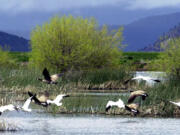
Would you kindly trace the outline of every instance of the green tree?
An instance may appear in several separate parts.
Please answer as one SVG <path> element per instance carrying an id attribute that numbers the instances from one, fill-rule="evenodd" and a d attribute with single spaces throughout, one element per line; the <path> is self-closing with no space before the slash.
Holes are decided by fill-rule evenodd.
<path id="1" fill-rule="evenodd" d="M 65 16 L 61 17 L 55 16 L 50 21 L 46 23 L 41 26 L 37 26 L 32 32 L 31 35 L 32 57 L 29 59 L 32 65 L 41 69 L 44 67 L 51 69 L 65 71 L 71 69 L 84 69 L 108 67 L 118 67 L 121 54 L 120 47 L 122 47 L 122 28 L 116 31 L 109 32 L 106 26 L 104 26 L 100 29 L 97 23 L 94 18 L 84 19 L 81 17 Z"/>
<path id="2" fill-rule="evenodd" d="M 170 40 L 166 46 L 162 45 L 160 46 L 166 51 L 162 52 L 159 56 L 159 59 L 154 62 L 154 67 L 155 65 L 156 69 L 159 69 L 176 76 L 179 77 L 180 77 L 180 38 L 178 38 Z"/>

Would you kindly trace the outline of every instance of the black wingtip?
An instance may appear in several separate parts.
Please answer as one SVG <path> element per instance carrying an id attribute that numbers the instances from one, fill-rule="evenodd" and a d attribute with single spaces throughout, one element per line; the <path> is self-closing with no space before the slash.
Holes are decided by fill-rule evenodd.
<path id="1" fill-rule="evenodd" d="M 162 82 L 161 81 L 157 79 L 154 79 L 152 80 L 158 83 Z"/>
<path id="2" fill-rule="evenodd" d="M 34 95 L 29 91 L 28 90 L 28 95 L 31 97 Z"/>
<path id="3" fill-rule="evenodd" d="M 106 107 L 105 111 L 108 112 L 108 111 L 111 107 L 112 106 L 107 106 L 109 107 Z"/>
<path id="4" fill-rule="evenodd" d="M 70 95 L 66 95 L 63 97 L 70 97 Z"/>

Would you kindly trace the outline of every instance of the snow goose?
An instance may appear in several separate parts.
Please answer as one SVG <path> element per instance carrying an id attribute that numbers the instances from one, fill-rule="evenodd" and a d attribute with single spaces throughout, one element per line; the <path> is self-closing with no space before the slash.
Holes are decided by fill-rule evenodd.
<path id="1" fill-rule="evenodd" d="M 66 97 L 68 97 L 70 96 L 65 94 L 61 94 L 59 95 L 53 100 L 48 100 L 46 101 L 48 105 L 50 104 L 54 104 L 58 106 L 61 106 L 62 105 L 61 100 Z"/>
<path id="2" fill-rule="evenodd" d="M 138 105 L 136 104 L 131 104 L 125 105 L 123 101 L 120 99 L 119 100 L 115 102 L 113 101 L 108 101 L 107 105 L 106 106 L 106 113 L 112 106 L 116 106 L 120 108 L 123 108 L 131 112 L 135 115 L 139 113 L 138 109 Z"/>

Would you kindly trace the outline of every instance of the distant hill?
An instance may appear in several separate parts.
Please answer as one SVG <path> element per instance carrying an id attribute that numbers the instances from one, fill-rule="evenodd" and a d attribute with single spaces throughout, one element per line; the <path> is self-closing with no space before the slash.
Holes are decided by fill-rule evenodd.
<path id="1" fill-rule="evenodd" d="M 25 52 L 30 50 L 29 47 L 29 41 L 27 39 L 20 37 L 19 37 L 15 35 L 10 34 L 0 31 L 0 46 L 5 47 L 3 46 L 8 46 L 8 49 L 10 49 L 10 51 L 16 51 Z"/>
<path id="2" fill-rule="evenodd" d="M 138 50 L 141 51 L 162 51 L 161 47 L 160 49 L 161 43 L 166 46 L 167 46 L 169 40 L 179 37 L 180 37 L 180 22 L 179 24 L 170 29 L 169 31 L 165 33 L 161 36 L 151 45 L 145 47 L 145 48 Z"/>
<path id="3" fill-rule="evenodd" d="M 177 24 L 180 23 L 180 13 L 173 13 L 175 14 L 162 15 L 154 16 L 141 19 L 127 25 L 124 25 L 124 30 L 123 34 L 124 38 L 124 44 L 125 44 L 129 45 L 125 48 L 125 51 L 137 51 L 149 45 L 152 45 L 157 39 L 171 28 Z M 117 25 L 113 25 L 115 26 L 110 26 L 110 29 L 114 29 L 120 27 Z"/>

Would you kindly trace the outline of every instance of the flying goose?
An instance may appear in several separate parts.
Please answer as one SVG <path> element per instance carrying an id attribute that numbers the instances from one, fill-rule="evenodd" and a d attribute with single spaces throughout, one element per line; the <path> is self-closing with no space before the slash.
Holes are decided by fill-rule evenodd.
<path id="1" fill-rule="evenodd" d="M 180 109 L 180 102 L 176 102 L 170 101 L 169 102 L 179 107 Z"/>
<path id="2" fill-rule="evenodd" d="M 140 80 L 149 81 L 153 81 L 158 83 L 161 82 L 159 79 L 155 79 L 147 76 L 138 76 L 134 77 L 125 81 L 124 84 L 126 84 L 131 80 Z"/>
<path id="3" fill-rule="evenodd" d="M 145 100 L 148 95 L 145 91 L 141 90 L 136 90 L 138 91 L 129 91 L 131 92 L 130 95 L 129 100 L 128 98 L 128 103 L 132 103 L 135 99 L 136 97 L 141 96 L 143 101 L 144 100 Z"/>
<path id="4" fill-rule="evenodd" d="M 65 94 L 61 94 L 59 95 L 53 100 L 48 100 L 46 101 L 48 105 L 50 104 L 54 104 L 58 106 L 61 106 L 62 105 L 61 100 L 66 97 L 68 97 L 70 96 Z"/>
<path id="5" fill-rule="evenodd" d="M 46 67 L 45 69 L 44 67 L 44 69 L 42 73 L 44 77 L 44 79 L 39 78 L 37 79 L 45 83 L 50 84 L 57 84 L 57 82 L 58 78 L 62 76 L 64 73 L 56 74 L 50 76 L 49 72 Z"/>
<path id="6" fill-rule="evenodd" d="M 119 100 L 115 102 L 113 101 L 108 101 L 107 105 L 106 106 L 106 110 L 105 108 L 106 112 L 113 106 L 116 106 L 120 108 L 123 108 L 131 112 L 133 112 L 134 115 L 135 113 L 135 115 L 139 113 L 138 109 L 138 105 L 134 104 L 130 104 L 126 105 L 124 103 L 120 98 Z"/>
<path id="7" fill-rule="evenodd" d="M 11 104 L 3 106 L 0 107 L 0 116 L 4 111 L 8 111 L 6 110 L 11 111 L 18 110 L 17 107 Z"/>
<path id="8" fill-rule="evenodd" d="M 41 97 L 40 99 L 36 97 L 36 95 L 35 93 L 34 97 L 32 93 L 28 91 L 28 95 L 31 97 L 33 96 L 33 98 L 32 99 L 35 103 L 44 107 L 47 107 L 48 105 L 46 101 L 48 100 L 46 99 L 45 101 L 45 97 L 44 97 L 43 101 Z"/>

